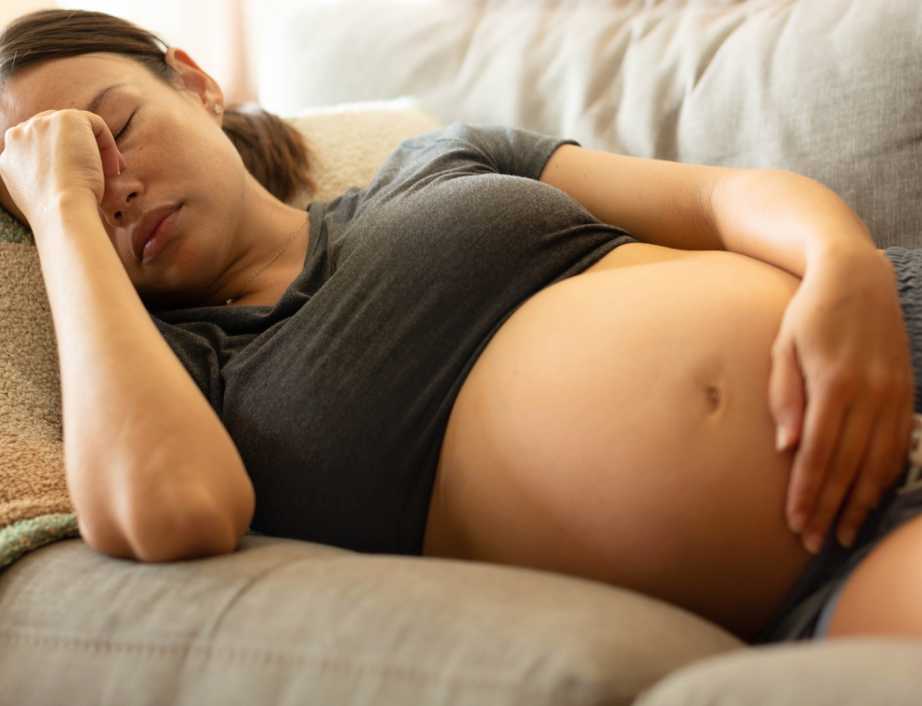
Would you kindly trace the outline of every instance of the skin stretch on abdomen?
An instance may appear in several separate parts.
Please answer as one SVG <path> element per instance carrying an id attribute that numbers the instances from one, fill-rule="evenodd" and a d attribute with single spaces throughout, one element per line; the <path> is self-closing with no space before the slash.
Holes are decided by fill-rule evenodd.
<path id="1" fill-rule="evenodd" d="M 659 261 L 597 268 L 540 291 L 515 312 L 486 347 L 459 394 L 449 420 L 437 480 L 439 512 L 450 518 L 466 558 L 547 569 L 596 579 L 659 597 L 710 618 L 746 639 L 765 623 L 811 558 L 786 524 L 784 508 L 793 452 L 778 454 L 774 447 L 775 426 L 767 403 L 771 350 L 784 310 L 801 281 L 783 270 L 745 256 L 723 251 L 687 252 L 643 244 L 664 251 Z"/>

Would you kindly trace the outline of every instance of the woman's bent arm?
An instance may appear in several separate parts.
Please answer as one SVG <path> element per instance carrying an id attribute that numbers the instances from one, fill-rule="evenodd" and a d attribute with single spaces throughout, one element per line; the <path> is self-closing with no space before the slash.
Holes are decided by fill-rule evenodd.
<path id="1" fill-rule="evenodd" d="M 790 171 L 754 168 L 750 169 L 681 163 L 668 160 L 635 157 L 563 144 L 549 159 L 539 179 L 566 192 L 604 223 L 621 227 L 644 242 L 685 250 L 726 250 L 749 256 L 781 268 L 802 279 L 810 261 L 824 261 L 830 252 L 869 251 L 877 248 L 865 224 L 838 195 L 818 181 Z"/>
<path id="2" fill-rule="evenodd" d="M 156 328 L 125 271 L 102 224 L 96 203 L 84 196 L 62 195 L 34 230 L 57 341 L 62 391 L 65 463 L 68 488 L 84 539 L 99 552 L 146 561 L 166 561 L 231 552 L 248 528 L 255 508 L 254 490 L 235 445 L 208 402 Z"/>
<path id="3" fill-rule="evenodd" d="M 834 192 L 819 181 L 790 171 L 753 169 L 736 171 L 714 183 L 711 195 L 712 218 L 727 250 L 743 254 L 782 268 L 797 277 L 804 278 L 808 271 L 825 265 L 830 258 L 852 252 L 873 253 L 876 245 L 867 227 L 857 214 Z"/>

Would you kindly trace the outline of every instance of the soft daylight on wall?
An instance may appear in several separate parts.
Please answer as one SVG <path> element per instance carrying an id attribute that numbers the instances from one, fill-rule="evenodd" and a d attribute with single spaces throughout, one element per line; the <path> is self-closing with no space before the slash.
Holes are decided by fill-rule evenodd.
<path id="1" fill-rule="evenodd" d="M 201 67 L 218 81 L 225 93 L 225 100 L 229 103 L 254 99 L 255 95 L 245 58 L 245 34 L 241 25 L 245 0 L 198 0 L 194 3 L 183 0 L 89 0 L 79 1 L 57 0 L 1 0 L 0 5 L 0 28 L 21 15 L 31 11 L 56 7 L 100 11 L 120 16 L 158 34 L 170 45 L 184 48 Z"/>

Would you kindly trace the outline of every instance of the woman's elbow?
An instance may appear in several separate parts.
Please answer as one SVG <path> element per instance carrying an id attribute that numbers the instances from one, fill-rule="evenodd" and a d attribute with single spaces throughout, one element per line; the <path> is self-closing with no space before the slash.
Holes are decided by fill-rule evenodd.
<path id="1" fill-rule="evenodd" d="M 157 522 L 139 530 L 133 543 L 134 549 L 133 553 L 136 560 L 147 563 L 160 563 L 199 559 L 228 554 L 235 551 L 239 543 L 240 535 L 236 530 L 234 522 L 224 513 L 210 509 L 197 512 L 187 511 L 183 513 L 159 518 Z"/>
<path id="2" fill-rule="evenodd" d="M 145 563 L 161 563 L 203 558 L 232 553 L 238 546 L 241 534 L 229 517 L 212 509 L 197 511 L 187 509 L 182 512 L 161 513 L 143 523 L 136 520 L 127 530 L 122 530 L 110 523 L 90 522 L 86 516 L 81 516 L 79 523 L 80 534 L 86 543 L 95 551 L 113 558 L 128 559 Z"/>

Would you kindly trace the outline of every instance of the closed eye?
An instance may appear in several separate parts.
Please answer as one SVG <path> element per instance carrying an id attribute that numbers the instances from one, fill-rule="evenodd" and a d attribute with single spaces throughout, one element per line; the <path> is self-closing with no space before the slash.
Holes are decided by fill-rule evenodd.
<path id="1" fill-rule="evenodd" d="M 114 137 L 117 143 L 127 131 L 130 124 L 136 112 L 135 110 L 132 114 L 120 132 Z"/>

